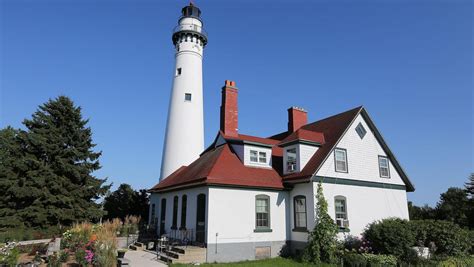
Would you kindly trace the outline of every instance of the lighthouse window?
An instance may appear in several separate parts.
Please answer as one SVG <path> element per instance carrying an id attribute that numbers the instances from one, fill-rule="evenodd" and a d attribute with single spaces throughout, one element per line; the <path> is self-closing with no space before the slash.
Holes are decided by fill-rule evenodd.
<path id="1" fill-rule="evenodd" d="M 191 101 L 192 96 L 191 93 L 185 93 L 185 101 Z"/>
<path id="2" fill-rule="evenodd" d="M 176 72 L 176 76 L 177 76 L 181 75 L 182 71 L 182 68 L 177 68 Z"/>

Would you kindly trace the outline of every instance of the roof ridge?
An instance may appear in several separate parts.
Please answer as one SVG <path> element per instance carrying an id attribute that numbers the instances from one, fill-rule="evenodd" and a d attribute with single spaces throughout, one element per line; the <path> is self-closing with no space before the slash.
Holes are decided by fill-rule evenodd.
<path id="1" fill-rule="evenodd" d="M 341 116 L 348 113 L 352 112 L 356 110 L 360 110 L 359 111 L 364 108 L 363 105 L 356 107 L 330 116 L 307 124 L 302 126 L 300 129 L 306 126 L 308 126 L 324 121 L 332 119 L 336 117 Z M 313 131 L 309 129 L 308 129 L 304 129 L 306 130 Z"/>

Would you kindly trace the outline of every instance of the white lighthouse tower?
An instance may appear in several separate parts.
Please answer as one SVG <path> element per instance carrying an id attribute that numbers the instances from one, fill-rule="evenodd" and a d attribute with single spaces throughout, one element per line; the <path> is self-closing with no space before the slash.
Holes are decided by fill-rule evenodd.
<path id="1" fill-rule="evenodd" d="M 182 15 L 178 22 L 178 26 L 174 29 L 172 40 L 176 50 L 175 54 L 176 62 L 170 99 L 166 131 L 163 154 L 160 179 L 164 179 L 183 165 L 188 165 L 199 157 L 204 148 L 203 94 L 202 69 L 203 50 L 207 42 L 207 35 L 203 28 L 203 23 L 200 17 L 201 11 L 191 3 L 182 9 Z"/>

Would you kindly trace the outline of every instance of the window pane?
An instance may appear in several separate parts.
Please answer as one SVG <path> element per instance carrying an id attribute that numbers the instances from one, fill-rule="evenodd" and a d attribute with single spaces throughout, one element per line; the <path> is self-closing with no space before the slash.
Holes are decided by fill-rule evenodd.
<path id="1" fill-rule="evenodd" d="M 295 200 L 295 208 L 296 212 L 305 212 L 306 207 L 305 206 L 305 199 L 303 198 L 298 198 L 296 199 Z"/>
<path id="2" fill-rule="evenodd" d="M 296 221 L 295 226 L 298 227 L 306 227 L 306 213 L 297 213 L 296 216 Z"/>
<path id="3" fill-rule="evenodd" d="M 265 163 L 267 162 L 266 157 L 266 153 L 264 152 L 259 152 L 259 162 L 261 163 Z"/>
<path id="4" fill-rule="evenodd" d="M 253 150 L 251 150 L 250 153 L 250 161 L 253 162 L 257 162 L 258 160 L 257 155 L 257 151 Z"/>

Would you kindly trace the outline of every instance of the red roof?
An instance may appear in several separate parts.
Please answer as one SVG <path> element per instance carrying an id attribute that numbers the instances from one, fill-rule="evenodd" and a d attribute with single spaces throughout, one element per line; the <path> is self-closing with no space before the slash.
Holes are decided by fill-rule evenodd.
<path id="1" fill-rule="evenodd" d="M 151 189 L 153 191 L 164 191 L 168 189 L 179 187 L 195 185 L 223 185 L 234 186 L 259 187 L 277 189 L 284 189 L 280 175 L 272 168 L 260 168 L 245 166 L 231 149 L 227 143 L 206 152 L 202 156 L 187 167 L 180 168 Z"/>
<path id="2" fill-rule="evenodd" d="M 307 130 L 303 128 L 301 128 L 296 131 L 292 133 L 282 140 L 280 144 L 281 145 L 297 141 L 307 141 L 314 142 L 320 144 L 324 144 L 325 140 L 324 137 L 324 133 L 320 132 L 313 131 Z"/>
<path id="3" fill-rule="evenodd" d="M 370 124 L 375 127 L 362 107 L 358 107 L 351 110 L 303 126 L 295 132 L 283 132 L 267 138 L 258 137 L 240 134 L 236 137 L 225 136 L 222 132 L 218 132 L 227 142 L 219 146 L 216 141 L 202 153 L 200 157 L 188 166 L 180 168 L 152 188 L 150 191 L 166 191 L 185 187 L 201 185 L 216 185 L 238 187 L 255 187 L 277 189 L 284 189 L 284 183 L 309 180 L 318 170 L 351 123 L 362 110 L 366 116 Z M 318 143 L 319 148 L 300 172 L 287 175 L 282 175 L 282 148 L 278 146 L 298 140 L 303 140 Z M 272 148 L 272 168 L 261 168 L 245 166 L 234 152 L 229 144 L 237 142 L 262 144 Z M 404 178 L 408 189 L 414 189 L 393 155 L 389 152 L 393 157 L 395 165 Z M 386 150 L 389 150 L 383 139 L 382 144 Z"/>

